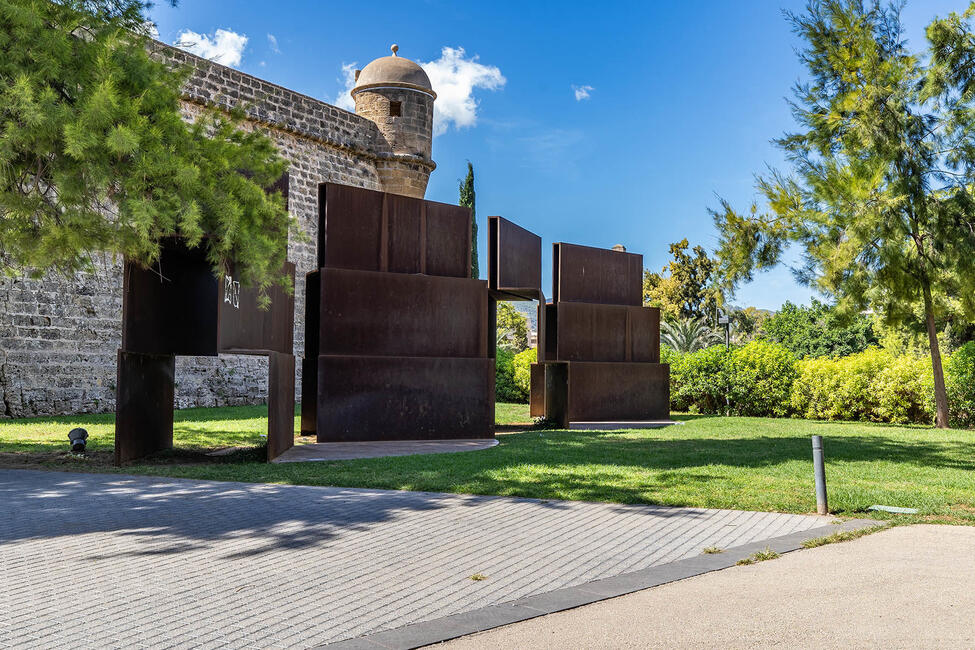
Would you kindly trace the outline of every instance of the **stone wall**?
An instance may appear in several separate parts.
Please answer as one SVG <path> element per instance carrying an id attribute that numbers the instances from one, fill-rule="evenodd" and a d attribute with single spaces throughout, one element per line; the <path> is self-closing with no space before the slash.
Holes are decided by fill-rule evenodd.
<path id="1" fill-rule="evenodd" d="M 116 352 L 121 342 L 121 263 L 101 260 L 97 273 L 68 280 L 55 277 L 40 279 L 0 279 L 0 417 L 20 417 L 113 411 L 115 402 Z M 176 63 L 194 68 L 185 90 L 185 111 L 191 119 L 204 105 L 225 106 L 244 104 L 252 128 L 265 128 L 290 163 L 289 210 L 308 237 L 306 242 L 291 242 L 288 258 L 296 264 L 295 354 L 301 354 L 304 344 L 304 275 L 315 268 L 317 224 L 317 185 L 327 181 L 373 189 L 384 189 L 377 170 L 392 154 L 375 124 L 368 119 L 259 79 L 159 44 L 158 53 Z M 251 404 L 266 401 L 266 358 L 235 356 L 177 358 L 177 407 Z"/>

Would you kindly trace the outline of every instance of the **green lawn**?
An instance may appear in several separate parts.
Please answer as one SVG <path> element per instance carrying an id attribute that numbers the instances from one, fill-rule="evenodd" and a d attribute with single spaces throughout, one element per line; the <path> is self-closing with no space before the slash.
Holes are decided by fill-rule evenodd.
<path id="1" fill-rule="evenodd" d="M 479 452 L 314 463 L 262 464 L 257 448 L 214 460 L 199 452 L 223 446 L 259 445 L 266 420 L 264 407 L 179 410 L 176 419 L 176 443 L 180 451 L 161 455 L 153 461 L 121 468 L 126 473 L 243 481 L 401 489 L 601 501 L 799 512 L 814 511 L 810 435 L 824 435 L 830 507 L 838 515 L 861 516 L 868 505 L 881 504 L 920 508 L 924 519 L 975 523 L 975 431 L 778 419 L 678 416 L 685 424 L 658 430 L 605 432 L 535 430 L 499 435 L 499 446 Z M 42 467 L 88 471 L 120 471 L 111 467 L 112 415 L 8 421 L 0 423 L 0 465 Z M 92 433 L 90 459 L 76 459 L 65 453 L 67 431 L 78 424 Z M 526 405 L 498 404 L 498 423 L 529 422 Z"/>

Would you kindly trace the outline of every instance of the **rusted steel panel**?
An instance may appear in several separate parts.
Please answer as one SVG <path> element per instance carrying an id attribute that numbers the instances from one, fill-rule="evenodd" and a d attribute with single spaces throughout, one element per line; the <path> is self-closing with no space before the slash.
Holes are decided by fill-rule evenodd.
<path id="1" fill-rule="evenodd" d="M 562 302 L 558 306 L 558 330 L 556 356 L 551 360 L 611 362 L 628 361 L 659 362 L 659 310 L 654 308 Z"/>
<path id="2" fill-rule="evenodd" d="M 123 286 L 123 323 L 122 350 L 147 354 L 171 354 L 193 356 L 216 356 L 218 349 L 217 281 L 206 258 L 203 248 L 189 249 L 179 240 L 171 239 L 164 242 L 159 260 L 151 269 L 145 269 L 131 262 L 125 262 Z"/>
<path id="3" fill-rule="evenodd" d="M 489 216 L 489 238 L 488 275 L 489 287 L 493 290 L 504 292 L 522 299 L 537 300 L 541 291 L 541 238 L 527 230 L 499 216 Z"/>
<path id="4" fill-rule="evenodd" d="M 669 365 L 648 363 L 621 363 L 569 362 L 569 419 L 574 422 L 583 421 L 628 420 L 656 420 L 669 418 Z"/>
<path id="5" fill-rule="evenodd" d="M 304 355 L 306 359 L 316 360 L 319 355 L 319 336 L 315 335 L 320 331 L 321 297 L 321 271 L 316 271 L 306 274 L 305 291 L 305 322 Z"/>
<path id="6" fill-rule="evenodd" d="M 539 363 L 535 363 L 530 365 L 530 416 L 534 418 L 537 417 L 543 417 L 545 413 L 545 404 L 544 400 L 545 390 L 545 377 L 544 364 Z"/>
<path id="7" fill-rule="evenodd" d="M 582 302 L 599 304 L 642 305 L 642 255 L 556 242 L 553 249 L 553 302 Z"/>
<path id="8" fill-rule="evenodd" d="M 319 184 L 318 264 L 318 268 L 325 267 L 380 271 L 381 235 L 383 231 L 382 219 L 384 198 L 383 193 L 329 183 Z"/>
<path id="9" fill-rule="evenodd" d="M 426 356 L 487 357 L 487 322 L 488 296 L 485 281 L 470 279 L 332 269 L 324 269 L 322 277 L 320 302 L 322 309 L 319 338 L 320 354 L 396 356 Z"/>
<path id="10" fill-rule="evenodd" d="M 552 360 L 558 360 L 557 348 L 558 342 L 558 317 L 559 313 L 556 305 L 552 303 L 546 303 L 542 311 L 544 314 L 544 323 L 539 322 L 540 331 L 544 326 L 544 341 L 540 340 L 539 356 L 544 356 L 545 361 Z"/>
<path id="11" fill-rule="evenodd" d="M 116 408 L 115 427 L 115 464 L 119 465 L 158 451 L 172 448 L 173 440 L 175 369 L 175 357 L 171 355 L 158 355 L 119 350 L 117 356 Z"/>
<path id="12" fill-rule="evenodd" d="M 629 361 L 640 362 L 659 363 L 660 357 L 660 308 L 648 307 L 628 307 L 628 332 L 630 356 Z"/>
<path id="13" fill-rule="evenodd" d="M 471 274 L 470 258 L 471 250 L 471 213 L 469 208 L 428 201 L 425 201 L 426 217 L 426 268 L 424 272 L 429 275 L 468 278 Z"/>
<path id="14" fill-rule="evenodd" d="M 295 355 L 272 352 L 269 356 L 267 453 L 267 461 L 272 460 L 294 445 L 295 370 Z"/>
<path id="15" fill-rule="evenodd" d="M 537 320 L 536 324 L 537 328 L 536 355 L 536 362 L 540 363 L 546 361 L 546 320 L 547 314 L 545 298 L 544 294 L 540 290 L 537 306 Z"/>
<path id="16" fill-rule="evenodd" d="M 422 243 L 426 243 L 423 237 L 422 200 L 393 194 L 386 194 L 387 234 L 387 266 L 381 269 L 394 273 L 416 274 L 424 272 Z"/>
<path id="17" fill-rule="evenodd" d="M 563 428 L 568 428 L 570 423 L 570 382 L 571 364 L 564 362 L 549 362 L 544 364 L 544 413 L 547 420 Z"/>
<path id="18" fill-rule="evenodd" d="M 318 356 L 310 358 L 306 357 L 301 360 L 302 367 L 301 384 L 301 407 L 300 426 L 301 436 L 315 435 L 317 428 L 318 386 Z"/>
<path id="19" fill-rule="evenodd" d="M 626 361 L 627 307 L 615 305 L 603 305 L 584 303 L 564 303 L 558 303 L 558 330 L 556 356 L 550 360 L 567 361 Z"/>
<path id="20" fill-rule="evenodd" d="M 219 297 L 218 317 L 219 323 L 219 352 L 248 354 L 274 352 L 293 354 L 294 314 L 294 297 L 275 284 L 269 291 L 270 306 L 263 310 L 258 307 L 258 292 L 256 288 L 242 286 L 232 272 L 220 277 L 219 285 L 221 289 Z M 289 262 L 285 266 L 285 274 L 289 275 L 294 286 L 295 265 Z"/>
<path id="21" fill-rule="evenodd" d="M 410 357 L 339 356 L 322 355 L 319 359 L 318 442 L 469 438 L 493 438 L 494 408 L 494 361 L 489 359 Z"/>
<path id="22" fill-rule="evenodd" d="M 331 268 L 402 273 L 423 273 L 431 275 L 465 278 L 470 277 L 470 210 L 463 207 L 425 201 L 414 198 L 328 183 L 319 186 L 319 268 Z"/>

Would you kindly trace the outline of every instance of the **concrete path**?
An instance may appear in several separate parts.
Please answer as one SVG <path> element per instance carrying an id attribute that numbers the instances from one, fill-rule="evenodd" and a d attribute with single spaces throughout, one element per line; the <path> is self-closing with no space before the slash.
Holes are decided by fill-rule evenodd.
<path id="1" fill-rule="evenodd" d="M 442 645 L 446 650 L 482 650 L 538 648 L 753 648 L 758 647 L 811 648 L 975 648 L 975 527 L 949 526 L 914 526 L 887 530 L 854 541 L 788 554 L 775 560 L 715 572 L 459 639 Z"/>
<path id="2" fill-rule="evenodd" d="M 115 475 L 1 470 L 0 483 L 0 647 L 37 648 L 231 647 L 235 648 L 308 647 L 472 611 L 530 596 L 693 558 L 706 546 L 729 548 L 830 525 L 816 516 L 517 499 L 446 494 L 197 481 Z"/>

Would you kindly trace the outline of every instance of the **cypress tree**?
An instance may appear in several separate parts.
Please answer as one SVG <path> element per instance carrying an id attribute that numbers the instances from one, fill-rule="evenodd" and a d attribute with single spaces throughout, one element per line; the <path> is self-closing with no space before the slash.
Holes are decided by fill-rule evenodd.
<path id="1" fill-rule="evenodd" d="M 479 271 L 477 241 L 478 228 L 476 220 L 475 203 L 474 174 L 472 164 L 468 161 L 467 165 L 468 169 L 467 174 L 459 189 L 460 195 L 459 205 L 470 208 L 471 212 L 472 226 L 471 231 L 472 235 L 471 273 L 471 277 L 475 279 L 479 278 Z"/>

